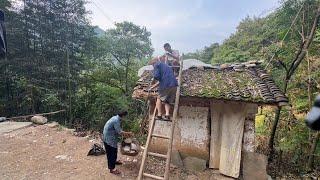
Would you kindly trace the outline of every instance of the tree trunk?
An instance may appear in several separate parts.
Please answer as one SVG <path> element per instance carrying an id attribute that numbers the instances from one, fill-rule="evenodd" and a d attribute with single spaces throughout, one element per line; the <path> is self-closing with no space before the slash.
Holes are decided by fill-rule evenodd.
<path id="1" fill-rule="evenodd" d="M 270 162 L 272 158 L 274 153 L 274 143 L 275 135 L 277 127 L 280 117 L 281 109 L 282 109 L 281 107 L 277 107 L 276 113 L 275 114 L 275 118 L 272 128 L 269 141 L 269 160 Z"/>
<path id="2" fill-rule="evenodd" d="M 125 95 L 127 96 L 128 95 L 129 83 L 128 85 L 129 81 L 128 79 L 129 69 L 129 63 L 130 59 L 128 58 L 127 60 L 125 70 L 126 68 L 125 72 L 126 70 L 125 75 Z"/>
<path id="3" fill-rule="evenodd" d="M 72 106 L 71 91 L 71 82 L 70 77 L 71 79 L 70 69 L 69 54 L 68 48 L 66 54 L 67 58 L 66 56 L 67 60 L 67 71 L 68 75 L 67 73 L 68 81 L 68 89 L 69 99 L 68 97 L 69 103 L 69 122 L 67 123 L 71 123 L 72 121 Z"/>
<path id="4" fill-rule="evenodd" d="M 308 172 L 310 170 L 312 170 L 314 158 L 314 154 L 316 151 L 317 144 L 319 140 L 320 136 L 320 133 L 318 132 L 317 132 L 313 140 L 310 151 L 309 158 L 308 156 L 307 168 Z"/>
<path id="5" fill-rule="evenodd" d="M 268 160 L 271 161 L 272 158 L 274 153 L 274 141 L 277 128 L 277 127 L 280 117 L 282 107 L 277 107 L 277 109 L 275 115 L 275 120 L 274 120 L 270 136 L 269 143 L 269 156 Z M 283 90 L 284 94 L 286 94 L 287 90 L 288 83 L 290 78 L 287 78 L 286 76 L 286 78 Z"/>
<path id="6" fill-rule="evenodd" d="M 292 62 L 289 69 L 287 70 L 286 75 L 286 80 L 284 86 L 284 93 L 286 93 L 287 89 L 288 83 L 295 71 L 297 69 L 301 62 L 304 58 L 309 47 L 312 41 L 313 41 L 314 35 L 318 26 L 318 24 L 320 17 L 320 5 L 317 10 L 316 16 L 315 16 L 312 27 L 308 36 L 305 41 L 302 42 L 300 49 L 297 54 L 295 58 Z M 269 153 L 270 151 L 269 158 L 269 162 L 272 158 L 274 153 L 274 140 L 277 127 L 280 118 L 281 108 L 282 107 L 278 107 L 275 115 L 275 119 L 272 128 L 270 135 L 269 144 Z"/>
<path id="7" fill-rule="evenodd" d="M 308 160 L 306 168 L 307 168 L 307 171 L 310 171 L 313 167 L 314 155 L 316 148 L 316 146 L 319 140 L 319 133 L 316 134 L 314 138 L 312 135 L 313 134 L 311 130 L 309 130 L 309 140 L 311 147 L 310 146 L 310 151 L 308 156 Z M 312 105 L 311 89 L 311 85 L 310 64 L 310 60 L 308 54 L 308 50 L 307 52 L 308 70 L 308 99 L 309 109 L 311 109 Z"/>

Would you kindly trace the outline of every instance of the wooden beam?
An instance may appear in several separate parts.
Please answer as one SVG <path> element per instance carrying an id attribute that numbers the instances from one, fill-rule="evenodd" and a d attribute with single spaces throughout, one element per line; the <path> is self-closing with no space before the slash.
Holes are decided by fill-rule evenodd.
<path id="1" fill-rule="evenodd" d="M 51 115 L 63 112 L 65 112 L 65 110 L 61 110 L 57 111 L 51 112 L 46 113 L 34 114 L 29 115 L 19 116 L 8 118 L 6 119 L 8 120 L 12 120 L 16 119 L 27 118 L 33 116 L 38 116 Z"/>
<path id="2" fill-rule="evenodd" d="M 210 149 L 210 153 L 209 168 L 219 169 L 220 159 L 221 139 L 221 134 L 222 114 L 221 114 L 223 103 L 218 103 L 213 101 L 212 100 L 210 104 L 211 120 L 211 130 Z"/>

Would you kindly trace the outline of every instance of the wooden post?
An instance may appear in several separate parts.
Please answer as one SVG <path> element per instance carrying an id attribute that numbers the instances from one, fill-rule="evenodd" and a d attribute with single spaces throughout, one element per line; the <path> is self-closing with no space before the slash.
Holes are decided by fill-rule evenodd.
<path id="1" fill-rule="evenodd" d="M 182 78 L 183 64 L 183 60 L 181 60 L 180 70 L 179 72 L 178 81 L 178 85 L 176 93 L 176 97 L 174 106 L 173 117 L 171 130 L 170 135 L 169 145 L 167 155 L 167 159 L 166 163 L 164 179 L 167 180 L 169 179 L 170 164 L 171 158 L 172 149 L 173 141 L 174 131 L 177 117 L 178 113 L 179 104 L 180 96 L 180 88 L 182 83 L 181 82 Z"/>
<path id="2" fill-rule="evenodd" d="M 71 123 L 72 119 L 72 106 L 71 91 L 71 84 L 70 80 L 71 76 L 70 71 L 69 53 L 68 48 L 66 52 L 67 63 L 68 83 L 68 92 L 69 98 L 68 96 L 69 104 L 69 123 Z M 67 122 L 64 123 L 67 124 Z"/>
<path id="3" fill-rule="evenodd" d="M 23 118 L 27 118 L 33 116 L 38 116 L 51 115 L 56 114 L 61 112 L 65 112 L 65 110 L 61 110 L 57 111 L 51 112 L 46 113 L 34 114 L 29 115 L 19 116 L 7 118 L 7 120 L 11 120 Z"/>

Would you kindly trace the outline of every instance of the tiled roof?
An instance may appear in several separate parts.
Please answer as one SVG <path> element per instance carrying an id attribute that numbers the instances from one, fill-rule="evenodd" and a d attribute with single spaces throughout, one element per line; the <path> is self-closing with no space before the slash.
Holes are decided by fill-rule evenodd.
<path id="1" fill-rule="evenodd" d="M 280 106 L 287 104 L 288 100 L 286 96 L 279 89 L 271 78 L 259 64 L 261 63 L 257 61 L 251 61 L 246 63 L 226 64 L 209 67 L 192 67 L 183 71 L 182 78 L 181 96 L 188 97 L 213 98 L 214 99 L 250 102 L 261 104 L 279 105 Z M 146 98 L 156 96 L 156 92 L 148 93 L 147 90 L 152 79 L 152 71 L 145 71 L 137 83 L 133 93 L 133 98 Z"/>

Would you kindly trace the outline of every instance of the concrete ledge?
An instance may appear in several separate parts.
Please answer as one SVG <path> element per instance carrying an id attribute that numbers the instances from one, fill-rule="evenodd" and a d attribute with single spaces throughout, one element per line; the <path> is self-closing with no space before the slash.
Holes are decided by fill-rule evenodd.
<path id="1" fill-rule="evenodd" d="M 8 133 L 13 131 L 16 130 L 32 125 L 32 122 L 15 122 L 8 121 L 4 122 L 1 122 L 0 125 L 0 134 Z"/>

